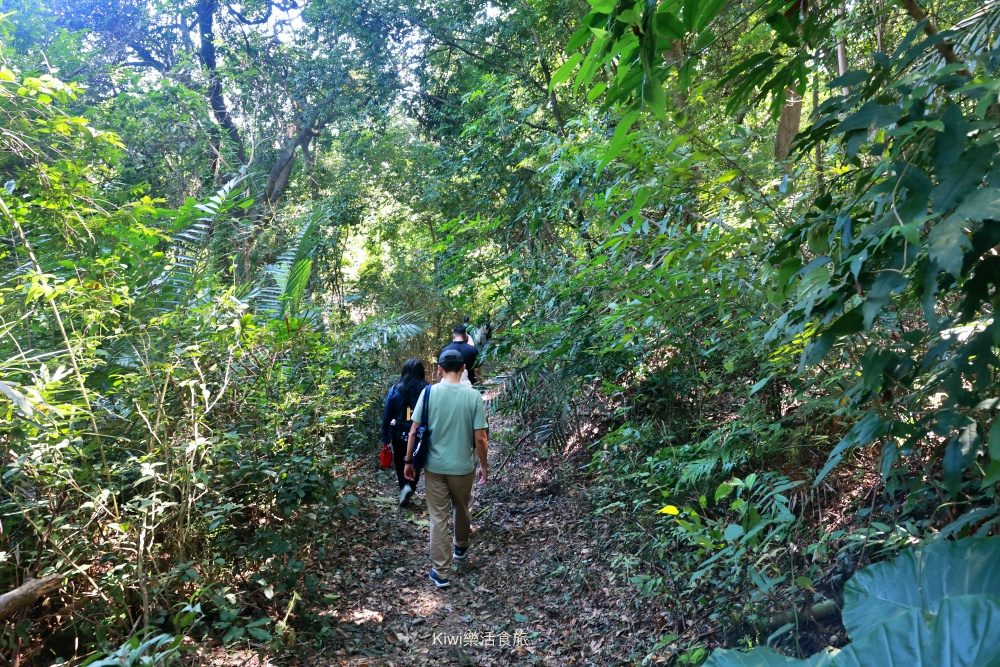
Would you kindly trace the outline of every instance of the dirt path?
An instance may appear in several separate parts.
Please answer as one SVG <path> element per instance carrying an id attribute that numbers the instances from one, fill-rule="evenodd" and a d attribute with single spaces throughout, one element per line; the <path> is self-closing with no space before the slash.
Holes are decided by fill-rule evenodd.
<path id="1" fill-rule="evenodd" d="M 624 553 L 614 537 L 614 517 L 595 516 L 580 480 L 558 479 L 553 463 L 523 452 L 494 473 L 486 487 L 478 487 L 473 510 L 473 541 L 468 561 L 451 577 L 452 587 L 438 591 L 429 579 L 428 531 L 422 481 L 412 511 L 397 509 L 394 471 L 364 471 L 357 494 L 361 499 L 360 516 L 352 520 L 339 554 L 330 554 L 332 570 L 323 574 L 330 621 L 336 635 L 309 663 L 314 666 L 493 665 L 598 665 L 638 664 L 649 654 L 667 614 L 639 596 L 626 577 L 636 574 L 634 558 Z M 494 444 L 491 459 L 495 468 L 508 454 Z"/>

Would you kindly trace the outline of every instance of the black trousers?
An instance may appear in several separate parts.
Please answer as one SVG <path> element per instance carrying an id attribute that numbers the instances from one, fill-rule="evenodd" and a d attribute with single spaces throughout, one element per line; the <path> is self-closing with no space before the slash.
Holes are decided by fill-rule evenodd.
<path id="1" fill-rule="evenodd" d="M 415 490 L 420 477 L 420 471 L 416 469 L 414 481 L 406 479 L 404 475 L 405 459 L 407 448 L 407 443 L 397 438 L 395 438 L 392 445 L 394 462 L 397 475 L 397 479 L 400 490 L 408 484 Z"/>

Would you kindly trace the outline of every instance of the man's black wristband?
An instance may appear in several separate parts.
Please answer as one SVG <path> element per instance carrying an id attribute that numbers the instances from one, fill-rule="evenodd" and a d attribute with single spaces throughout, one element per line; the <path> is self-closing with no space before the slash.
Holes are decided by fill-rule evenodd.
<path id="1" fill-rule="evenodd" d="M 407 464 L 411 464 L 413 463 L 412 459 L 405 459 L 404 457 L 404 463 Z"/>

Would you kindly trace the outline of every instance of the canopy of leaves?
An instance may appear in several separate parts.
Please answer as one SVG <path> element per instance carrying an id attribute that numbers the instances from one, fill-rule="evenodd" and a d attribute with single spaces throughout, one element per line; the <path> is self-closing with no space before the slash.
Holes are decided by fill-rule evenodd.
<path id="1" fill-rule="evenodd" d="M 57 615 L 35 608 L 0 633 L 0 656 L 16 663 L 50 632 L 71 631 L 94 660 L 173 660 L 196 641 L 289 643 L 296 632 L 323 645 L 322 620 L 290 617 L 298 599 L 322 595 L 307 566 L 357 511 L 344 465 L 378 446 L 376 423 L 385 389 L 411 355 L 429 361 L 456 322 L 467 316 L 482 331 L 494 405 L 519 435 L 506 445 L 583 472 L 595 513 L 621 512 L 620 540 L 645 568 L 624 585 L 675 610 L 643 648 L 650 663 L 698 664 L 717 646 L 759 645 L 760 664 L 823 664 L 929 645 L 940 659 L 989 664 L 998 619 L 982 544 L 1000 522 L 999 324 L 1000 247 L 1000 4 L 958 0 L 946 3 L 675 0 L 523 0 L 519 2 L 204 0 L 161 2 L 15 0 L 5 5 L 0 50 L 0 458 L 0 591 L 51 573 L 78 587 Z M 834 656 L 798 616 L 843 594 L 849 647 Z M 939 607 L 896 594 L 899 579 L 942 583 Z M 935 550 L 979 578 L 976 592 L 921 559 Z M 748 653 L 716 653 L 710 660 L 745 664 Z M 877 637 L 858 633 L 877 619 L 888 629 Z M 868 564 L 933 538 L 886 565 Z"/>

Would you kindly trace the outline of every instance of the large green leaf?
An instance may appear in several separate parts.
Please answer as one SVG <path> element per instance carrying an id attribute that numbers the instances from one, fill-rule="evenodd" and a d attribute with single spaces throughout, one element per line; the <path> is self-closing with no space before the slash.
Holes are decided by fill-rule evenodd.
<path id="1" fill-rule="evenodd" d="M 901 271 L 887 271 L 879 275 L 875 281 L 865 300 L 862 310 L 864 317 L 864 328 L 871 328 L 873 321 L 880 311 L 890 303 L 893 295 L 898 293 L 904 289 L 908 283 L 908 279 Z M 962 259 L 959 255 L 959 264 Z"/>
<path id="2" fill-rule="evenodd" d="M 703 667 L 821 667 L 833 664 L 832 660 L 836 653 L 834 648 L 817 654 L 807 659 L 795 659 L 780 655 L 774 652 L 769 648 L 761 646 L 746 653 L 736 650 L 715 650 Z"/>
<path id="3" fill-rule="evenodd" d="M 912 607 L 876 627 L 840 652 L 832 662 L 833 667 L 907 666 L 905 667 L 1000 667 L 1000 598 L 984 595 L 970 595 L 946 599 L 939 605 L 937 614 L 926 613 L 918 608 Z M 899 588 L 915 588 L 900 580 Z M 960 563 L 951 563 L 958 569 L 963 569 Z"/>
<path id="4" fill-rule="evenodd" d="M 700 5 L 699 12 L 695 29 L 699 31 L 703 30 L 718 14 L 726 4 L 725 0 L 704 0 Z"/>
<path id="5" fill-rule="evenodd" d="M 995 150 L 992 146 L 986 145 L 972 148 L 964 153 L 959 160 L 949 166 L 938 174 L 940 183 L 931 193 L 934 211 L 941 213 L 946 213 L 981 185 L 991 165 Z"/>
<path id="6" fill-rule="evenodd" d="M 878 128 L 886 126 L 896 122 L 899 118 L 902 112 L 898 105 L 881 105 L 872 100 L 867 102 L 857 111 L 845 118 L 834 130 L 834 134 L 842 134 L 856 130 Z"/>
<path id="7" fill-rule="evenodd" d="M 675 14 L 661 7 L 656 16 L 656 24 L 657 32 L 663 37 L 669 40 L 674 40 L 681 39 L 684 35 L 684 28 L 682 23 Z"/>
<path id="8" fill-rule="evenodd" d="M 988 220 L 1000 220 L 1000 188 L 994 187 L 983 187 L 964 199 L 956 211 L 957 216 L 975 221 Z"/>
<path id="9" fill-rule="evenodd" d="M 570 77 L 577 66 L 585 57 L 582 53 L 577 52 L 571 55 L 569 59 L 558 68 L 552 75 L 549 85 L 550 90 Z"/>
<path id="10" fill-rule="evenodd" d="M 935 172 L 942 173 L 946 171 L 959 161 L 965 146 L 965 141 L 968 135 L 968 124 L 959 105 L 955 104 L 949 104 L 941 115 L 941 120 L 944 129 L 935 136 Z"/>
<path id="11" fill-rule="evenodd" d="M 953 214 L 936 224 L 930 233 L 928 239 L 928 247 L 929 255 L 941 269 L 946 271 L 956 277 L 960 275 L 964 258 L 964 253 L 972 247 L 966 229 L 968 223 L 961 216 Z"/>
<path id="12" fill-rule="evenodd" d="M 1000 568 L 996 567 L 1000 538 L 939 542 L 905 552 L 892 562 L 874 565 L 856 574 L 845 590 L 844 622 L 854 641 L 840 652 L 830 649 L 804 660 L 781 656 L 763 646 L 746 653 L 734 650 L 716 650 L 705 667 L 814 667 L 820 665 L 835 667 L 857 667 L 905 665 L 909 667 L 1000 667 L 1000 597 L 990 594 L 1000 586 Z"/>
<path id="13" fill-rule="evenodd" d="M 874 627 L 915 610 L 936 614 L 944 599 L 973 594 L 1000 596 L 1000 537 L 982 539 L 970 539 L 952 542 L 944 541 L 934 542 L 903 552 L 892 561 L 871 566 L 855 574 L 846 584 L 843 622 L 850 636 L 855 639 L 862 637 Z"/>
<path id="14" fill-rule="evenodd" d="M 661 60 L 658 49 L 658 42 L 656 12 L 656 2 L 648 2 L 642 18 L 643 37 L 640 56 L 643 74 L 642 91 L 642 101 L 659 119 L 666 121 L 665 113 L 666 95 L 664 88 L 656 73 L 658 64 Z"/>

